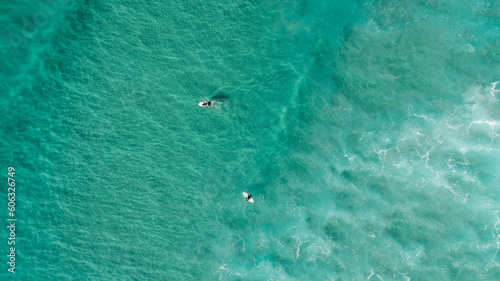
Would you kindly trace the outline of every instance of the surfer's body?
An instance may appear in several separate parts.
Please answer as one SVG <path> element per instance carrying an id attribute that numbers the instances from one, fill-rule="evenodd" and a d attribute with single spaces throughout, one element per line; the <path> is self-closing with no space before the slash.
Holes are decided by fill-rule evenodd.
<path id="1" fill-rule="evenodd" d="M 212 107 L 215 102 L 216 101 L 203 101 L 204 102 L 200 102 L 198 105 L 202 107 Z"/>

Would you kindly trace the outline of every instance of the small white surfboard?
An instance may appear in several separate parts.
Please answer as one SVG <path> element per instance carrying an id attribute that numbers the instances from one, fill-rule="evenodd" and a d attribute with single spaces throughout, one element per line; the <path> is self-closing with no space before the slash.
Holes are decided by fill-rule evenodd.
<path id="1" fill-rule="evenodd" d="M 248 197 L 249 196 L 248 193 L 244 192 L 242 193 L 245 199 L 245 201 Z M 254 202 L 253 198 L 248 199 L 250 200 L 246 200 L 249 201 L 250 203 L 254 203 Z"/>
<path id="2" fill-rule="evenodd" d="M 197 104 L 200 106 L 203 107 L 209 107 L 213 106 L 213 105 L 215 101 L 203 101 Z"/>

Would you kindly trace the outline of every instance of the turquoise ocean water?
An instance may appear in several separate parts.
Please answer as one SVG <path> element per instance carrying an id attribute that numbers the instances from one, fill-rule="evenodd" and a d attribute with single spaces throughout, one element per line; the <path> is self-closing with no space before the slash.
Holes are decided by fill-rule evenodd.
<path id="1" fill-rule="evenodd" d="M 7 272 L 7 228 L 0 232 L 0 280 L 500 280 L 500 2 L 469 0 L 371 1 L 240 1 L 114 0 L 110 1 L 22 0 L 2 2 L 0 9 L 1 170 L 4 194 L 0 196 L 1 220 L 7 225 L 7 167 L 16 168 L 16 255 L 16 275 Z M 215 96 L 221 98 L 215 108 L 201 108 L 195 104 Z M 254 205 L 244 201 L 240 192 L 249 190 L 255 198 Z"/>

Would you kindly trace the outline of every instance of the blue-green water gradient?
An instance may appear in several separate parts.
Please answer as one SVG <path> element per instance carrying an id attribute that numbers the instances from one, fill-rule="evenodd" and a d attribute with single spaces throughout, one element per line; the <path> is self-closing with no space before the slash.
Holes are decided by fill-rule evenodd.
<path id="1" fill-rule="evenodd" d="M 1 166 L 4 195 L 0 195 L 1 221 L 7 225 L 7 167 L 16 168 L 16 275 L 7 272 L 8 230 L 0 231 L 1 280 L 499 280 L 500 218 L 500 6 L 497 1 L 310 1 L 138 1 L 122 0 L 104 1 L 8 1 L 0 6 L 0 58 Z M 213 108 L 199 108 L 196 103 L 215 97 L 220 98 Z M 252 192 L 255 204 L 243 201 L 242 191 Z"/>

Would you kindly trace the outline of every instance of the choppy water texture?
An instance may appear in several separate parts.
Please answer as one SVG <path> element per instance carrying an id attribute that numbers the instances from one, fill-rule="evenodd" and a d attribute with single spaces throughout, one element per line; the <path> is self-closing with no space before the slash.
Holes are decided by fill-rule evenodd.
<path id="1" fill-rule="evenodd" d="M 1 231 L 1 280 L 458 280 L 500 280 L 499 254 L 500 242 L 500 6 L 498 1 L 311 1 L 54 1 L 22 1 L 3 2 L 1 9 L 1 148 L 2 190 L 6 190 L 7 166 L 17 169 L 17 275 L 7 273 L 7 230 Z M 197 103 L 215 96 L 222 98 L 215 108 L 200 108 Z M 0 195 L 2 221 L 7 222 L 7 198 Z M 249 190 L 255 197 L 254 205 L 244 201 L 240 192 Z"/>

